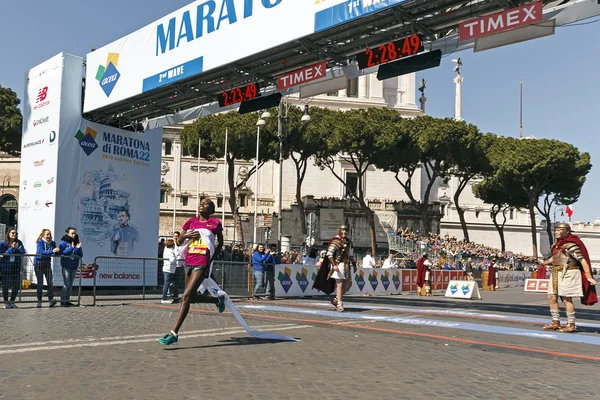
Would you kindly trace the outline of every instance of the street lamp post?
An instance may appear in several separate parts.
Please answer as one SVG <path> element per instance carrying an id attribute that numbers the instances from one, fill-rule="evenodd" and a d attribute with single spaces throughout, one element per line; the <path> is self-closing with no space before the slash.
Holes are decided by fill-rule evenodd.
<path id="1" fill-rule="evenodd" d="M 257 237 L 257 222 L 258 200 L 258 195 L 259 191 L 258 186 L 258 163 L 259 159 L 260 129 L 266 125 L 271 116 L 270 113 L 265 111 L 261 114 L 259 119 L 257 122 L 256 158 L 255 157 L 254 172 L 255 176 L 254 181 L 254 186 L 255 190 L 254 197 L 254 220 L 253 241 L 256 246 L 258 244 Z"/>
<path id="2" fill-rule="evenodd" d="M 284 119 L 287 123 L 287 111 L 284 116 L 283 102 L 280 102 L 278 110 L 278 128 L 279 150 L 279 167 L 278 198 L 278 206 L 277 211 L 278 215 L 277 219 L 278 237 L 278 251 L 282 251 L 281 247 L 282 243 L 282 224 L 283 216 L 282 218 L 283 184 L 283 147 L 284 125 Z M 309 112 L 309 106 L 305 104 L 304 110 L 304 114 L 301 118 L 301 122 L 304 124 L 310 123 L 311 119 Z"/>
<path id="3" fill-rule="evenodd" d="M 556 214 L 559 209 L 561 212 L 561 216 L 564 216 L 565 208 L 566 210 L 565 206 L 558 206 L 560 207 L 555 207 L 554 212 L 554 228 L 556 225 Z"/>
<path id="4" fill-rule="evenodd" d="M 277 229 L 277 251 L 281 252 L 282 226 L 282 195 L 283 181 L 282 177 L 283 169 L 283 120 L 284 117 L 283 110 L 283 102 L 280 102 L 278 109 L 278 128 L 279 150 L 279 171 L 278 188 Z"/>

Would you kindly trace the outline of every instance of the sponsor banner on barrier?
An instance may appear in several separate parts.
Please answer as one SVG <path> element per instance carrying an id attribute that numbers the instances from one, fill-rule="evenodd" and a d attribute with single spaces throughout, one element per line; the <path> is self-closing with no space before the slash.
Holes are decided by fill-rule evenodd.
<path id="1" fill-rule="evenodd" d="M 523 271 L 498 271 L 498 285 L 501 287 L 515 287 L 524 286 L 526 280 L 531 278 L 533 272 Z"/>
<path id="2" fill-rule="evenodd" d="M 322 295 L 324 293 L 312 288 L 320 267 L 314 266 L 281 264 L 275 266 L 275 288 L 277 296 L 290 297 L 296 297 Z M 348 293 L 351 294 L 400 294 L 402 291 L 402 271 L 393 269 L 368 269 L 358 268 L 356 272 L 352 274 L 352 286 Z"/>
<path id="3" fill-rule="evenodd" d="M 526 292 L 547 293 L 548 291 L 549 284 L 550 280 L 548 279 L 527 279 L 525 283 L 524 290 Z"/>
<path id="4" fill-rule="evenodd" d="M 399 294 L 403 292 L 415 292 L 417 288 L 417 270 L 411 269 L 358 268 L 356 272 L 352 274 L 352 286 L 348 293 L 353 294 Z M 292 264 L 275 265 L 275 289 L 278 296 L 300 297 L 304 296 L 323 295 L 320 291 L 312 289 L 319 267 Z M 433 272 L 435 290 L 444 290 L 448 288 L 449 282 L 464 279 L 465 271 L 446 271 L 438 270 Z"/>
<path id="5" fill-rule="evenodd" d="M 477 283 L 475 281 L 471 281 L 451 280 L 445 293 L 445 297 L 453 298 L 470 299 L 476 298 L 481 299 L 481 297 Z"/>

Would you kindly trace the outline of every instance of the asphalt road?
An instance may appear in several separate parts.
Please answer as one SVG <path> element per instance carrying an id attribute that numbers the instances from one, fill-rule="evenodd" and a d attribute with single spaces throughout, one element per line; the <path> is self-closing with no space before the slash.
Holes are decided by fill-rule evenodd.
<path id="1" fill-rule="evenodd" d="M 373 297 L 359 296 L 346 299 L 346 313 L 337 313 L 326 299 L 300 299 L 257 302 L 239 301 L 235 303 L 252 328 L 295 337 L 297 342 L 281 342 L 250 338 L 230 313 L 218 314 L 213 305 L 195 305 L 184 325 L 178 346 L 164 347 L 154 340 L 169 331 L 178 310 L 178 305 L 161 305 L 155 301 L 122 303 L 106 302 L 99 307 L 35 308 L 30 303 L 15 310 L 0 310 L 0 399 L 33 399 L 58 397 L 64 399 L 181 399 L 213 398 L 234 399 L 396 399 L 429 398 L 522 399 L 562 398 L 577 399 L 597 398 L 600 361 L 600 306 L 576 308 L 580 332 L 576 334 L 545 332 L 540 327 L 550 319 L 544 295 L 524 293 L 521 288 L 492 293 L 483 291 L 483 300 L 451 300 L 438 296 L 426 298 L 409 295 Z"/>

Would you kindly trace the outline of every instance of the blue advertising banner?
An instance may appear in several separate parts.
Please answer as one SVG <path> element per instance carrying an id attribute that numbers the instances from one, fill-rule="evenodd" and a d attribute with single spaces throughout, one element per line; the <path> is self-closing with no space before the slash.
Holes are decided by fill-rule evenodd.
<path id="1" fill-rule="evenodd" d="M 314 31 L 318 32 L 352 20 L 358 18 L 371 14 L 405 2 L 408 0 L 347 0 L 347 1 L 318 12 L 315 15 L 315 27 Z"/>

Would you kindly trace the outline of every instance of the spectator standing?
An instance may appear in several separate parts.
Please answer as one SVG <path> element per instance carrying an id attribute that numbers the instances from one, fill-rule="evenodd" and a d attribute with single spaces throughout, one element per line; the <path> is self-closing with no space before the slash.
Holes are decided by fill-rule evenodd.
<path id="1" fill-rule="evenodd" d="M 470 256 L 467 260 L 467 261 L 465 264 L 465 268 L 467 280 L 471 280 L 470 281 L 474 280 L 473 273 L 472 259 Z"/>
<path id="2" fill-rule="evenodd" d="M 259 244 L 256 248 L 252 255 L 252 260 L 254 272 L 255 284 L 253 299 L 258 300 L 259 298 L 259 292 L 265 292 L 269 299 L 274 299 L 274 271 L 273 258 L 268 249 L 266 251 L 263 244 Z M 264 289 L 264 285 L 265 275 L 268 282 L 267 290 Z"/>
<path id="3" fill-rule="evenodd" d="M 375 261 L 373 257 L 372 258 L 371 250 L 367 250 L 366 255 L 363 259 L 362 262 L 362 268 L 375 268 Z"/>
<path id="4" fill-rule="evenodd" d="M 52 239 L 52 235 L 50 229 L 43 229 L 36 241 L 36 255 L 34 258 L 34 270 L 37 282 L 37 308 L 42 308 L 42 298 L 44 278 L 45 276 L 48 288 L 47 294 L 50 303 L 48 307 L 54 307 L 57 302 L 53 296 L 53 280 L 51 264 L 53 259 L 50 257 L 59 253 L 60 249 Z"/>
<path id="5" fill-rule="evenodd" d="M 82 246 L 78 236 L 74 227 L 68 227 L 66 230 L 66 234 L 62 237 L 59 245 L 60 253 L 61 255 L 70 257 L 61 257 L 60 263 L 61 262 L 63 281 L 63 287 L 61 293 L 61 306 L 66 307 L 75 306 L 70 301 L 73 283 L 83 255 Z"/>
<path id="6" fill-rule="evenodd" d="M 17 230 L 13 228 L 7 231 L 5 239 L 0 244 L 0 252 L 3 256 L 0 260 L 0 271 L 2 274 L 2 291 L 5 309 L 13 308 L 17 308 L 15 303 L 16 297 L 20 288 L 21 280 L 20 282 L 22 257 L 20 255 L 26 253 L 22 242 L 18 238 Z M 12 292 L 9 299 L 9 290 L 12 286 Z"/>
<path id="7" fill-rule="evenodd" d="M 388 257 L 384 262 L 382 268 L 386 269 L 395 268 L 397 267 L 396 262 L 393 258 L 393 254 L 389 253 Z"/>
<path id="8" fill-rule="evenodd" d="M 170 304 L 174 303 L 173 297 L 178 299 L 178 287 L 175 283 L 179 254 L 178 249 L 173 239 L 166 240 L 163 255 L 164 261 L 162 269 L 164 277 L 161 304 Z M 172 291 L 170 299 L 168 294 L 170 286 Z"/>

